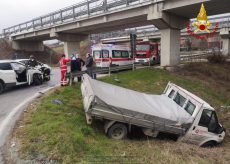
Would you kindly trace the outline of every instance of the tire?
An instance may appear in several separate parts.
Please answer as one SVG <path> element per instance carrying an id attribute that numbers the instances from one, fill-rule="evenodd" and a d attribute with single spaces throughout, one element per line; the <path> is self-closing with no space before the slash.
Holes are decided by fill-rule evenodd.
<path id="1" fill-rule="evenodd" d="M 46 80 L 47 81 L 51 81 L 49 80 L 51 79 L 49 75 Z"/>
<path id="2" fill-rule="evenodd" d="M 127 137 L 127 126 L 121 123 L 116 123 L 110 127 L 108 131 L 108 136 L 113 139 L 119 140 L 124 139 Z"/>
<path id="3" fill-rule="evenodd" d="M 0 95 L 4 90 L 4 85 L 1 81 L 0 84 Z"/>
<path id="4" fill-rule="evenodd" d="M 215 141 L 209 141 L 207 142 L 202 145 L 201 146 L 201 147 L 206 148 L 212 148 L 218 145 L 217 144 Z"/>
<path id="5" fill-rule="evenodd" d="M 43 82 L 42 75 L 38 74 L 34 74 L 33 77 L 33 81 L 34 85 L 41 85 Z"/>
<path id="6" fill-rule="evenodd" d="M 44 81 L 50 81 L 50 76 L 46 76 L 48 77 L 44 77 Z"/>

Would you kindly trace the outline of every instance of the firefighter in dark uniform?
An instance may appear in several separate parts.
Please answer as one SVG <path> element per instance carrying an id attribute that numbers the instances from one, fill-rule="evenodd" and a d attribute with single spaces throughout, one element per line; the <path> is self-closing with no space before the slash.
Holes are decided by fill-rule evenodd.
<path id="1" fill-rule="evenodd" d="M 35 59 L 33 55 L 30 55 L 30 57 L 27 65 L 31 67 L 35 67 L 39 64 L 38 63 Z"/>
<path id="2" fill-rule="evenodd" d="M 76 73 L 77 71 L 81 71 L 83 66 L 85 65 L 85 62 L 80 58 L 78 54 L 74 55 L 74 53 L 71 58 L 71 73 Z M 78 82 L 81 82 L 81 76 L 78 76 Z M 72 82 L 74 79 L 74 77 L 72 77 Z"/>

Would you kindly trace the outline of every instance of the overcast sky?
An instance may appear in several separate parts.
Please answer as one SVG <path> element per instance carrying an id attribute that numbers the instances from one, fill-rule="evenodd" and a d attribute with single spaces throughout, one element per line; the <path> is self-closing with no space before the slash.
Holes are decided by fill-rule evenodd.
<path id="1" fill-rule="evenodd" d="M 85 0 L 0 0 L 0 33 L 2 33 L 2 29 L 21 23 L 31 20 L 34 18 L 41 16 L 60 9 L 66 7 L 70 6 L 77 3 L 84 1 Z"/>

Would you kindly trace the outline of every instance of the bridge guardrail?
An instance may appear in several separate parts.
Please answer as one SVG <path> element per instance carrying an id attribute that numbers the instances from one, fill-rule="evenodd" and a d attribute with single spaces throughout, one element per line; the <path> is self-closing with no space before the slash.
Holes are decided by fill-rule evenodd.
<path id="1" fill-rule="evenodd" d="M 143 3 L 143 2 L 147 2 L 158 3 L 163 1 L 165 0 L 86 0 L 88 1 L 83 1 L 79 3 L 72 6 L 68 7 L 62 9 L 51 13 L 20 24 L 7 28 L 3 29 L 3 34 L 4 36 L 8 36 L 12 34 L 15 34 L 19 32 L 32 31 L 44 28 L 49 27 L 55 26 L 64 22 L 73 22 L 79 18 L 88 17 L 92 15 L 95 15 L 114 10 L 119 8 L 120 9 L 125 7 Z M 220 28 L 225 27 L 230 27 L 230 17 L 228 14 L 227 16 L 213 17 L 209 18 L 210 21 L 214 23 L 216 22 L 220 22 Z M 196 19 L 191 19 L 192 22 Z M 146 34 L 148 33 L 147 31 Z"/>
<path id="2" fill-rule="evenodd" d="M 180 58 L 181 61 L 191 61 L 195 59 L 206 59 L 208 57 L 209 53 L 207 52 L 203 52 L 199 54 L 193 54 L 185 55 L 181 55 Z"/>
<path id="3" fill-rule="evenodd" d="M 5 36 L 7 36 L 20 32 L 28 31 L 32 31 L 36 29 L 43 29 L 41 28 L 56 26 L 57 24 L 61 24 L 65 22 L 73 22 L 77 20 L 79 18 L 88 17 L 92 15 L 95 15 L 114 10 L 119 8 L 119 9 L 138 4 L 143 4 L 143 2 L 159 3 L 161 1 L 165 1 L 163 0 L 87 0 L 72 6 L 54 12 L 26 22 L 7 28 L 3 29 L 3 32 Z"/>

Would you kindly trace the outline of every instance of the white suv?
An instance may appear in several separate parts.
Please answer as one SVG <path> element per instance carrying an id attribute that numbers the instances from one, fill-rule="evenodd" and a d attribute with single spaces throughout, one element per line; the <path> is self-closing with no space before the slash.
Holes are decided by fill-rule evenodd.
<path id="1" fill-rule="evenodd" d="M 23 63 L 12 60 L 0 60 L 0 93 L 2 93 L 6 87 L 16 86 L 26 84 L 31 85 L 32 83 L 36 85 L 38 85 L 42 84 L 43 80 L 43 75 L 41 71 L 39 69 L 35 68 L 28 67 L 25 65 Z"/>
<path id="2" fill-rule="evenodd" d="M 38 61 L 37 62 L 38 65 L 36 67 L 42 71 L 43 75 L 44 81 L 48 81 L 50 80 L 50 76 L 52 69 L 49 65 L 42 63 Z M 30 59 L 18 59 L 14 61 L 20 62 L 26 65 L 27 67 L 28 65 L 28 63 Z"/>

